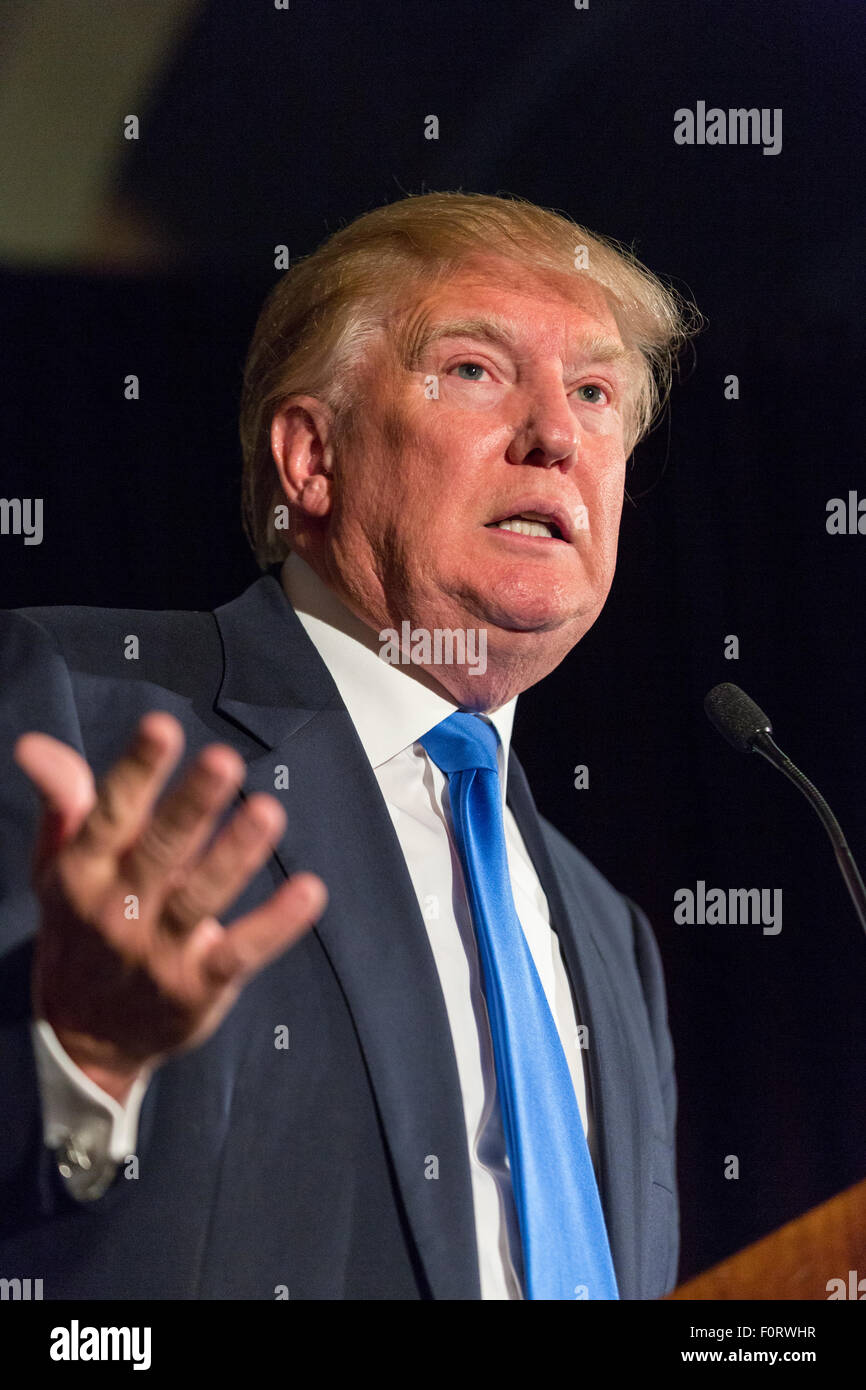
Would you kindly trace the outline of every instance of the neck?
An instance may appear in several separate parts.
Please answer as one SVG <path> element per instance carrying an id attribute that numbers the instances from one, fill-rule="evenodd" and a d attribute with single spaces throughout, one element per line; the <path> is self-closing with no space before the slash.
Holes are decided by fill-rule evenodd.
<path id="1" fill-rule="evenodd" d="M 573 636 L 565 628 L 544 632 L 507 630 L 459 609 L 444 613 L 442 600 L 414 603 L 390 600 L 372 574 L 364 581 L 353 585 L 335 565 L 322 565 L 318 556 L 307 554 L 299 546 L 296 554 L 360 625 L 355 635 L 385 660 L 401 666 L 405 673 L 459 706 L 475 712 L 491 713 L 503 707 L 554 670 L 574 644 Z"/>

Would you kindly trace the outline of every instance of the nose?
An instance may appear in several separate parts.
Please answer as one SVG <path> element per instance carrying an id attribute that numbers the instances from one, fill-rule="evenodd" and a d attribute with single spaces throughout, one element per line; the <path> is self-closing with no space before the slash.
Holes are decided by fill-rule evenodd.
<path id="1" fill-rule="evenodd" d="M 527 464 L 548 468 L 558 465 L 567 471 L 577 464 L 578 427 L 568 396 L 561 381 L 535 386 L 527 402 L 524 419 L 515 433 L 506 453 L 509 462 Z"/>

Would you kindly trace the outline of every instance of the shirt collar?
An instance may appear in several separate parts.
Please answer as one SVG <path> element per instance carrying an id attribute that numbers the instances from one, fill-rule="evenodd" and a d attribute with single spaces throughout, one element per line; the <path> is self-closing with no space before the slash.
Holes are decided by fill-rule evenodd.
<path id="1" fill-rule="evenodd" d="M 377 633 L 362 622 L 294 551 L 288 555 L 281 569 L 281 584 L 300 621 L 328 669 L 351 718 L 373 769 L 378 767 L 409 746 L 461 706 L 433 688 L 425 672 L 414 665 L 398 666 L 382 660 L 378 654 L 381 646 Z M 500 742 L 499 756 L 500 776 L 503 787 L 517 697 L 492 714 L 484 716 L 496 727 Z"/>

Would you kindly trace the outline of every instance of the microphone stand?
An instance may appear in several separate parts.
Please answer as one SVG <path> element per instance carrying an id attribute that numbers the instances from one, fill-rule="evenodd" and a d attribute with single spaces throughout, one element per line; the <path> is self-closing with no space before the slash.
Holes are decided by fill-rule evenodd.
<path id="1" fill-rule="evenodd" d="M 788 778 L 801 792 L 817 814 L 831 841 L 841 873 L 848 889 L 860 923 L 866 932 L 866 889 L 846 839 L 836 818 L 825 799 L 814 785 L 778 746 L 766 729 L 761 729 L 749 741 L 750 747 L 761 755 Z"/>

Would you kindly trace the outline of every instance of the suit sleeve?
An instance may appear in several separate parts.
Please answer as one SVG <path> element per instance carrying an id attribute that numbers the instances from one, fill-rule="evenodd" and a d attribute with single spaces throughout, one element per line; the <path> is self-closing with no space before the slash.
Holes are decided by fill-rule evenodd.
<path id="1" fill-rule="evenodd" d="M 38 623 L 21 613 L 0 610 L 0 1090 L 7 1112 L 0 1130 L 0 1232 L 22 1231 L 66 1208 L 73 1194 L 85 1195 L 80 1176 L 68 1186 L 61 1178 L 55 1156 L 46 1145 L 46 1136 L 57 1136 L 64 1123 L 64 1094 L 57 1083 L 57 1061 L 46 1063 L 46 1048 L 40 1045 L 31 1002 L 32 939 L 39 923 L 39 906 L 30 886 L 31 859 L 41 812 L 38 794 L 11 756 L 17 738 L 26 731 L 40 731 L 54 736 L 85 756 L 69 671 L 53 637 Z M 91 1129 L 98 1109 L 91 1096 L 88 1119 Z M 107 1148 L 118 1129 L 106 1130 Z"/>
<path id="2" fill-rule="evenodd" d="M 627 899 L 632 914 L 635 961 L 640 976 L 654 1043 L 658 1073 L 664 1108 L 667 1132 L 672 1153 L 676 1152 L 677 1091 L 676 1085 L 674 1048 L 668 1022 L 666 995 L 660 952 L 653 932 L 645 913 L 634 903 Z M 671 1259 L 666 1282 L 666 1292 L 674 1287 L 677 1277 L 680 1238 L 678 1197 L 675 1189 L 673 1194 L 675 1203 L 675 1227 Z"/>

